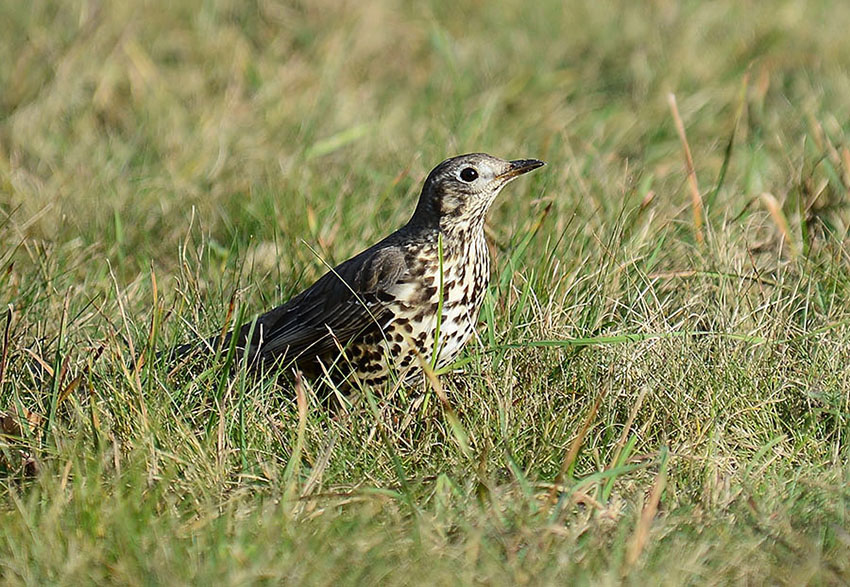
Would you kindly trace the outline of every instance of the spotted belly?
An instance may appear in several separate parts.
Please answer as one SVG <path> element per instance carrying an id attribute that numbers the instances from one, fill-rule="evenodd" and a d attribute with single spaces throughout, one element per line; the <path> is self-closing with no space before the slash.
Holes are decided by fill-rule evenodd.
<path id="1" fill-rule="evenodd" d="M 440 307 L 439 274 L 427 274 L 414 281 L 401 284 L 395 293 L 395 299 L 389 304 L 390 316 L 383 325 L 383 332 L 377 329 L 351 346 L 356 375 L 363 383 L 373 385 L 383 383 L 393 374 L 403 380 L 410 381 L 418 375 L 423 364 L 445 367 L 453 362 L 474 333 L 478 314 L 486 290 L 489 273 L 489 256 L 482 262 L 471 264 L 448 261 L 444 267 L 443 280 L 442 312 L 438 330 L 437 314 Z M 436 348 L 438 355 L 437 362 L 432 359 Z"/>
<path id="2" fill-rule="evenodd" d="M 449 308 L 444 314 L 444 321 L 441 321 L 439 334 L 436 329 L 436 320 L 416 321 L 417 315 L 400 315 L 387 325 L 382 335 L 372 335 L 352 345 L 352 356 L 357 377 L 364 383 L 373 385 L 385 382 L 393 371 L 398 378 L 408 381 L 416 377 L 423 364 L 432 365 L 435 347 L 438 353 L 436 367 L 441 368 L 452 363 L 474 333 L 475 319 L 471 308 L 462 312 L 460 308 Z M 439 342 L 435 345 L 435 336 L 439 337 Z"/>

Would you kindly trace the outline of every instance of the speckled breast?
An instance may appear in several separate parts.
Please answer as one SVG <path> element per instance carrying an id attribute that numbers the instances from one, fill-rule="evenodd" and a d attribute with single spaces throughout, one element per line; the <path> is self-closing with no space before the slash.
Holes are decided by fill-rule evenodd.
<path id="1" fill-rule="evenodd" d="M 474 332 L 480 307 L 489 281 L 490 257 L 482 230 L 477 236 L 461 240 L 467 246 L 443 247 L 442 280 L 436 245 L 419 246 L 409 259 L 409 276 L 395 287 L 388 305 L 391 317 L 383 324 L 383 335 L 376 331 L 353 345 L 357 375 L 365 384 L 376 384 L 387 380 L 392 367 L 400 378 L 409 380 L 417 376 L 421 363 L 432 364 L 434 351 L 438 351 L 437 368 L 446 366 L 455 359 Z M 442 296 L 442 312 L 438 330 L 438 311 Z"/>

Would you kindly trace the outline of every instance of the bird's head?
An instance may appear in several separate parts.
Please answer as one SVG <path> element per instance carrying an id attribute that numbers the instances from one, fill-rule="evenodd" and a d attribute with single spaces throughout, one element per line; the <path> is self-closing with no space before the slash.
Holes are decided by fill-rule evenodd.
<path id="1" fill-rule="evenodd" d="M 482 153 L 472 153 L 447 159 L 432 170 L 425 182 L 412 221 L 438 225 L 445 232 L 466 231 L 482 227 L 487 212 L 495 198 L 504 186 L 517 177 L 544 165 L 542 161 L 531 159 L 508 161 Z"/>

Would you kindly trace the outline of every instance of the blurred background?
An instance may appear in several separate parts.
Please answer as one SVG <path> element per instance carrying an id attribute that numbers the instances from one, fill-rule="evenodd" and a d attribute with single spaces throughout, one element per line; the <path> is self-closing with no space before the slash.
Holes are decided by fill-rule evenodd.
<path id="1" fill-rule="evenodd" d="M 505 238 L 534 216 L 542 197 L 564 220 L 576 214 L 591 231 L 637 205 L 649 190 L 664 195 L 657 212 L 673 218 L 689 203 L 681 148 L 665 96 L 674 91 L 687 130 L 702 191 L 713 193 L 737 115 L 741 119 L 728 172 L 709 211 L 722 219 L 738 215 L 751 199 L 768 190 L 782 201 L 834 146 L 840 152 L 847 128 L 850 7 L 830 1 L 712 2 L 498 2 L 233 2 L 212 0 L 173 2 L 8 2 L 0 10 L 0 201 L 9 247 L 23 234 L 52 244 L 95 248 L 98 256 L 107 256 L 125 281 L 151 264 L 172 269 L 193 218 L 216 246 L 246 246 L 265 264 L 268 250 L 309 261 L 313 255 L 296 241 L 303 238 L 337 261 L 406 220 L 426 172 L 447 156 L 480 149 L 506 158 L 539 157 L 549 161 L 543 186 L 504 197 L 490 224 Z M 847 171 L 839 168 L 827 180 L 844 182 Z"/>

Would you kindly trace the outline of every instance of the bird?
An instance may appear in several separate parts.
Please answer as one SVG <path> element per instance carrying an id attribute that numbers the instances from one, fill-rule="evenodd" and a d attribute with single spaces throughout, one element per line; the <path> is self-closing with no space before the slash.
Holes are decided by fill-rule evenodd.
<path id="1" fill-rule="evenodd" d="M 485 216 L 499 193 L 509 182 L 546 164 L 538 159 L 506 160 L 483 153 L 470 153 L 449 158 L 437 165 L 425 179 L 415 210 L 405 225 L 365 250 L 327 271 L 316 282 L 279 306 L 256 317 L 225 335 L 209 339 L 205 348 L 229 348 L 235 335 L 239 357 L 246 355 L 254 368 L 273 369 L 294 368 L 296 373 L 314 377 L 333 372 L 335 384 L 379 385 L 391 379 L 411 382 L 426 364 L 436 370 L 452 364 L 473 334 L 490 277 L 490 255 L 484 232 Z M 182 356 L 199 345 L 190 343 L 179 346 L 175 353 Z"/>

